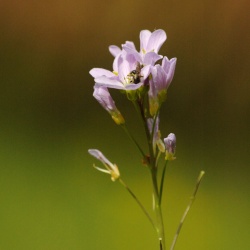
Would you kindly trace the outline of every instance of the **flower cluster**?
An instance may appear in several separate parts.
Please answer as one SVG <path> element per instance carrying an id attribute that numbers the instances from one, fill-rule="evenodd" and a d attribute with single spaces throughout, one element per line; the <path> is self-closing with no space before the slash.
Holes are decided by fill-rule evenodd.
<path id="1" fill-rule="evenodd" d="M 140 32 L 140 52 L 137 51 L 133 42 L 128 41 L 120 48 L 112 44 L 109 48 L 110 53 L 114 56 L 113 71 L 100 68 L 93 68 L 89 73 L 94 77 L 95 85 L 95 90 L 101 87 L 124 90 L 129 98 L 132 100 L 137 100 L 141 94 L 146 90 L 148 94 L 149 109 L 151 116 L 155 115 L 159 109 L 162 103 L 166 98 L 167 90 L 173 78 L 176 64 L 176 58 L 169 59 L 158 54 L 159 51 L 162 45 L 165 41 L 167 37 L 165 31 L 159 29 L 151 33 L 149 30 L 144 30 Z M 106 110 L 108 106 L 113 106 L 112 98 L 109 98 L 111 103 L 103 102 L 101 104 Z M 99 96 L 94 95 L 97 100 L 102 98 L 102 91 L 100 91 Z M 155 64 L 162 58 L 162 64 Z M 112 111 L 116 112 L 116 107 Z"/>
<path id="2" fill-rule="evenodd" d="M 140 107 L 147 127 L 149 136 L 152 140 L 153 150 L 154 156 L 165 151 L 165 160 L 172 160 L 176 158 L 174 157 L 176 140 L 174 134 L 171 134 L 162 141 L 159 129 L 159 111 L 162 104 L 166 99 L 167 94 L 167 90 L 173 78 L 176 64 L 176 58 L 169 59 L 165 56 L 159 55 L 159 50 L 167 38 L 165 31 L 159 29 L 152 32 L 145 30 L 140 31 L 140 49 L 138 52 L 133 42 L 127 41 L 120 47 L 113 45 L 109 46 L 110 53 L 114 56 L 113 67 L 112 71 L 100 68 L 94 68 L 89 71 L 95 82 L 93 96 L 110 115 L 116 124 L 124 126 L 125 121 L 122 115 L 116 106 L 112 98 L 108 89 L 117 89 L 126 94 L 128 99 Z"/>

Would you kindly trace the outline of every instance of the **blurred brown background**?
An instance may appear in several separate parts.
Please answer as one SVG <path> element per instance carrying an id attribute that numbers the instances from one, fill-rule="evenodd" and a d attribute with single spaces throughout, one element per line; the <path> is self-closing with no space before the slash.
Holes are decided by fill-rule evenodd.
<path id="1" fill-rule="evenodd" d="M 159 53 L 178 58 L 175 77 L 168 91 L 168 99 L 161 113 L 161 130 L 163 137 L 173 131 L 177 136 L 177 159 L 168 169 L 163 203 L 168 243 L 169 247 L 181 216 L 192 192 L 196 177 L 202 168 L 207 173 L 199 191 L 197 199 L 183 227 L 176 249 L 250 249 L 249 232 L 249 182 L 250 172 L 249 168 L 250 112 L 249 90 L 250 70 L 249 0 L 200 1 L 156 0 L 132 1 L 70 0 L 32 1 L 14 1 L 0 0 L 0 81 L 1 85 L 0 100 L 0 250 L 87 249 L 158 249 L 156 237 L 149 223 L 134 202 L 118 183 L 112 183 L 108 177 L 94 170 L 91 166 L 96 161 L 87 154 L 87 148 L 98 148 L 113 162 L 117 163 L 124 179 L 145 203 L 151 209 L 151 189 L 148 173 L 140 164 L 140 156 L 120 128 L 115 125 L 108 115 L 92 97 L 93 81 L 88 72 L 93 66 L 111 69 L 113 59 L 107 50 L 110 44 L 120 45 L 127 40 L 134 41 L 139 49 L 139 32 L 143 29 L 152 30 L 162 28 L 167 32 L 168 38 Z M 143 133 L 132 106 L 118 91 L 111 91 L 118 107 L 125 116 L 128 126 L 140 142 L 144 144 Z"/>

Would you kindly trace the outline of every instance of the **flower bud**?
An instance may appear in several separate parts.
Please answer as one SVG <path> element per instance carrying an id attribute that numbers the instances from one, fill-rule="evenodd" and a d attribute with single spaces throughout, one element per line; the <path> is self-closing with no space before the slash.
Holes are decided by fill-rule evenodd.
<path id="1" fill-rule="evenodd" d="M 173 160 L 177 158 L 175 157 L 174 157 L 176 146 L 176 138 L 175 134 L 171 133 L 165 138 L 164 139 L 165 147 L 166 151 L 166 155 L 165 159 L 168 160 Z"/>
<path id="2" fill-rule="evenodd" d="M 109 112 L 110 115 L 117 125 L 120 125 L 125 123 L 125 121 L 123 117 L 120 112 L 115 105 L 115 103 L 110 94 L 107 88 L 102 86 L 95 86 L 93 95 L 95 98 L 107 112 Z"/>

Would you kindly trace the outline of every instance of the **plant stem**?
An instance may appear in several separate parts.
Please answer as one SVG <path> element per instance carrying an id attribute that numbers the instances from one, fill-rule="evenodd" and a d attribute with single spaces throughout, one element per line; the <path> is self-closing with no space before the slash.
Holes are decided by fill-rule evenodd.
<path id="1" fill-rule="evenodd" d="M 202 179 L 205 173 L 204 171 L 201 171 L 197 179 L 196 185 L 192 197 L 191 195 L 190 201 L 181 219 L 180 223 L 178 227 L 172 243 L 170 250 L 173 250 L 175 246 L 176 242 L 180 232 L 185 219 L 194 201 L 198 190 Z"/>
<path id="2" fill-rule="evenodd" d="M 153 186 L 153 192 L 155 203 L 155 210 L 157 222 L 157 229 L 158 237 L 160 244 L 160 248 L 161 250 L 165 250 L 165 234 L 164 229 L 163 218 L 161 209 L 161 205 L 159 201 L 159 195 L 157 181 L 156 170 L 154 167 L 151 171 L 152 180 Z"/>
<path id="3" fill-rule="evenodd" d="M 154 209 L 156 216 L 156 218 L 157 232 L 160 245 L 160 250 L 164 250 L 166 249 L 165 244 L 165 237 L 163 219 L 162 215 L 161 206 L 159 202 L 159 195 L 157 179 L 157 177 L 156 156 L 154 155 L 153 144 L 153 138 L 154 128 L 157 116 L 154 117 L 154 121 L 152 131 L 149 131 L 147 123 L 147 120 L 144 113 L 143 106 L 140 102 L 137 102 L 136 108 L 139 109 L 144 126 L 146 136 L 148 144 L 150 158 L 149 163 L 150 168 L 153 187 L 153 194 L 155 203 L 155 207 Z"/>
<path id="4" fill-rule="evenodd" d="M 159 201 L 159 205 L 161 205 L 162 196 L 163 192 L 163 187 L 164 183 L 165 175 L 166 168 L 168 161 L 166 160 L 164 165 L 162 174 L 160 188 Z"/>
<path id="5" fill-rule="evenodd" d="M 119 179 L 120 183 L 125 187 L 130 194 L 135 200 L 142 210 L 152 225 L 157 232 L 157 228 L 154 222 L 149 214 L 145 208 L 136 196 L 132 191 L 120 177 Z"/>
<path id="6" fill-rule="evenodd" d="M 146 157 L 143 151 L 135 139 L 132 135 L 127 128 L 125 124 L 121 125 L 121 126 L 125 132 L 134 144 L 135 144 L 137 148 L 140 152 L 143 157 L 143 159 L 146 159 Z"/>

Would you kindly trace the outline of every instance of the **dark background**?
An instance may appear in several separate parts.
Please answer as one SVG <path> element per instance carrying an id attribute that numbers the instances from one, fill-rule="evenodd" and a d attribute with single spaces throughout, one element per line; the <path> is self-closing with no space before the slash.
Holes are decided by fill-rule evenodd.
<path id="1" fill-rule="evenodd" d="M 113 59 L 107 50 L 110 44 L 122 45 L 126 40 L 134 41 L 139 49 L 139 32 L 143 29 L 152 30 L 162 28 L 167 32 L 168 38 L 159 53 L 178 58 L 175 76 L 168 92 L 168 99 L 161 113 L 161 130 L 163 137 L 173 131 L 177 137 L 177 160 L 168 166 L 163 204 L 168 246 L 169 247 L 182 214 L 188 202 L 200 170 L 205 170 L 206 174 L 195 203 L 183 227 L 176 249 L 250 249 L 249 230 L 249 194 L 249 153 L 249 130 L 250 114 L 249 89 L 250 69 L 249 0 L 198 1 L 162 0 L 114 1 L 88 0 L 13 1 L 1 0 L 0 5 L 0 81 L 1 85 L 0 100 L 0 250 L 87 249 L 158 249 L 156 235 L 143 214 L 125 190 L 117 183 L 112 183 L 109 178 L 93 169 L 92 165 L 95 160 L 87 154 L 87 148 L 98 148 L 113 162 L 117 163 L 124 179 L 147 206 L 151 209 L 151 185 L 148 173 L 140 163 L 140 156 L 123 132 L 93 98 L 93 80 L 88 72 L 93 67 L 112 68 Z M 117 91 L 111 92 L 129 127 L 140 143 L 145 143 L 138 118 L 135 114 L 132 105 Z"/>

